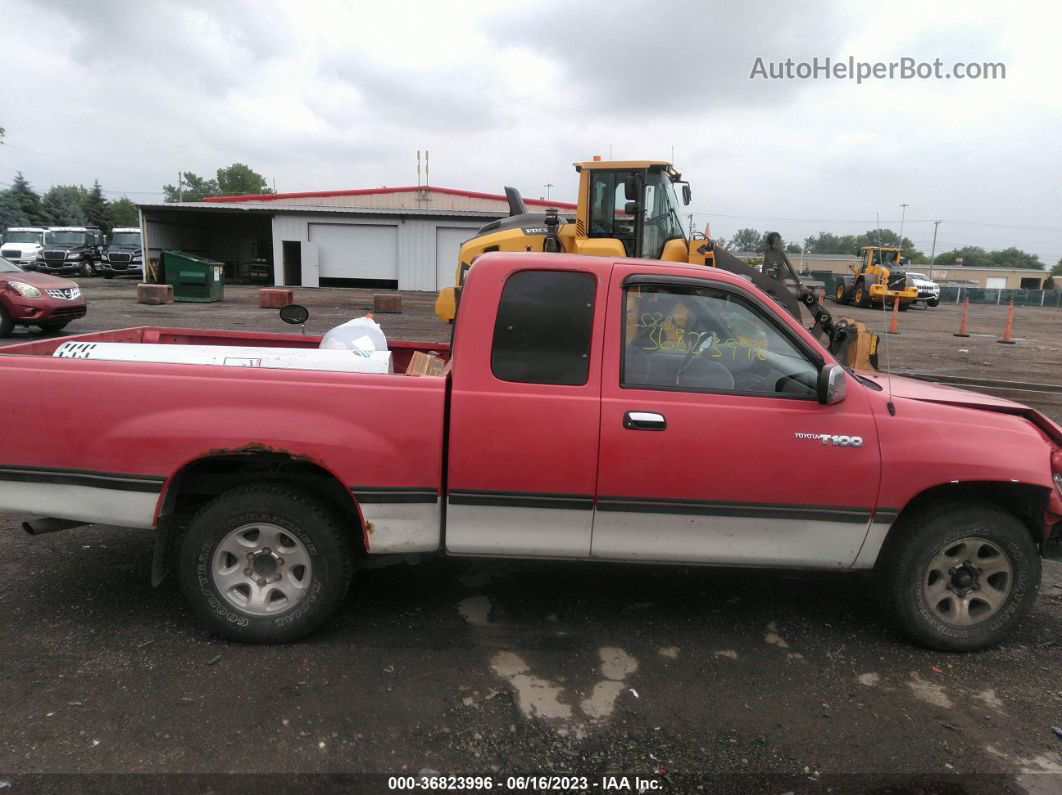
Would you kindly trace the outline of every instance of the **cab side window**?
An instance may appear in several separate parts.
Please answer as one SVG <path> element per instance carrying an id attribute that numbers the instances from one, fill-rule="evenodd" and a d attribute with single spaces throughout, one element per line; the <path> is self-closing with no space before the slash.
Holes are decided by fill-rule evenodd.
<path id="1" fill-rule="evenodd" d="M 494 376 L 502 381 L 564 385 L 584 385 L 588 378 L 596 281 L 592 274 L 566 271 L 530 270 L 517 272 L 508 277 L 502 292 L 493 335 L 491 366 Z"/>
<path id="2" fill-rule="evenodd" d="M 690 286 L 645 284 L 629 286 L 625 292 L 625 321 L 621 385 L 626 388 L 739 393 L 748 395 L 815 399 L 818 367 L 762 310 L 739 296 L 720 290 Z"/>

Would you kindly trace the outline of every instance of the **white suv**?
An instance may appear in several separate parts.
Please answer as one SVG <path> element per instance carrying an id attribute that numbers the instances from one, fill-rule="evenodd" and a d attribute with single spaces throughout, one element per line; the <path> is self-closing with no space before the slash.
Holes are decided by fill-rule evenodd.
<path id="1" fill-rule="evenodd" d="M 935 307 L 939 304 L 940 286 L 921 273 L 908 272 L 907 276 L 916 288 L 918 292 L 918 297 L 915 301 L 922 301 L 929 307 Z"/>

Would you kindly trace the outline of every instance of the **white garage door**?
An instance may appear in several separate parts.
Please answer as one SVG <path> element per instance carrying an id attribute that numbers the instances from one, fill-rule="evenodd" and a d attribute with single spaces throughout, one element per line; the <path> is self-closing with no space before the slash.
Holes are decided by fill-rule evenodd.
<path id="1" fill-rule="evenodd" d="M 329 278 L 398 280 L 397 226 L 346 224 L 309 224 L 309 240 L 318 244 L 320 278 Z"/>
<path id="2" fill-rule="evenodd" d="M 461 244 L 475 235 L 479 228 L 466 228 L 436 227 L 436 290 L 455 286 L 455 278 L 458 260 L 458 254 Z"/>
<path id="3" fill-rule="evenodd" d="M 986 280 L 986 289 L 1006 289 L 1007 285 L 1007 279 L 1004 277 L 988 277 Z"/>

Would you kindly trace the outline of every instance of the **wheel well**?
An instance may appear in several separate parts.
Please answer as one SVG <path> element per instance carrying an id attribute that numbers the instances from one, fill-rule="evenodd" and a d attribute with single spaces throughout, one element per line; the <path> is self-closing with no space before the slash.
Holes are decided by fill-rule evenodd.
<path id="1" fill-rule="evenodd" d="M 1041 549 L 1044 542 L 1042 519 L 1050 494 L 1048 489 L 1028 484 L 993 482 L 970 482 L 935 486 L 918 494 L 902 509 L 893 525 L 895 529 L 914 517 L 948 504 L 966 501 L 979 501 L 991 503 L 1013 515 L 1025 526 L 1037 548 Z M 894 538 L 894 533 L 890 530 L 889 539 Z"/>
<path id="2" fill-rule="evenodd" d="M 154 586 L 162 581 L 169 568 L 179 539 L 191 518 L 201 507 L 220 494 L 238 486 L 270 481 L 298 487 L 313 493 L 332 507 L 351 527 L 355 549 L 361 553 L 365 550 L 359 510 L 351 492 L 329 471 L 317 464 L 283 452 L 254 451 L 228 453 L 200 458 L 184 466 L 174 477 L 167 489 L 159 517 L 152 578 Z"/>

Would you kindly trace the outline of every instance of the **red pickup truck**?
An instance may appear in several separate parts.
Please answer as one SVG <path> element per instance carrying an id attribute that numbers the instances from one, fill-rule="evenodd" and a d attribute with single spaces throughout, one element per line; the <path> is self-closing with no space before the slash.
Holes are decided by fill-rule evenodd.
<path id="1" fill-rule="evenodd" d="M 174 566 L 192 608 L 215 632 L 240 641 L 281 642 L 304 636 L 325 622 L 346 592 L 359 556 L 417 553 L 874 571 L 882 604 L 913 639 L 942 650 L 975 650 L 999 641 L 1022 619 L 1037 594 L 1041 556 L 1058 558 L 1062 531 L 1062 428 L 1032 409 L 982 394 L 842 369 L 805 329 L 752 285 L 729 273 L 688 265 L 559 255 L 494 253 L 481 257 L 467 275 L 451 346 L 390 342 L 397 371 L 416 350 L 433 350 L 449 360 L 442 378 L 51 357 L 61 341 L 316 347 L 317 337 L 136 328 L 2 348 L 0 370 L 7 397 L 0 465 L 0 510 L 41 514 L 26 529 L 36 533 L 92 521 L 155 530 L 154 582 Z M 91 424 L 49 401 L 71 393 L 95 408 Z"/>

